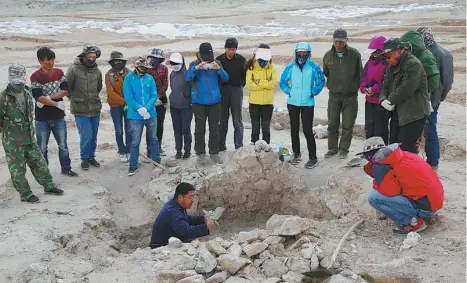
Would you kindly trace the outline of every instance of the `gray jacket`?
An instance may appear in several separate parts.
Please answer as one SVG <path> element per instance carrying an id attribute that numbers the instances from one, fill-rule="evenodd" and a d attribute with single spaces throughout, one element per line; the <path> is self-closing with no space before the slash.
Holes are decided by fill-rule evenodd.
<path id="1" fill-rule="evenodd" d="M 453 57 L 451 53 L 436 43 L 429 49 L 435 57 L 440 74 L 440 83 L 439 88 L 432 91 L 431 96 L 431 102 L 433 108 L 439 108 L 440 102 L 444 101 L 448 93 L 451 89 L 453 84 L 454 74 Z"/>

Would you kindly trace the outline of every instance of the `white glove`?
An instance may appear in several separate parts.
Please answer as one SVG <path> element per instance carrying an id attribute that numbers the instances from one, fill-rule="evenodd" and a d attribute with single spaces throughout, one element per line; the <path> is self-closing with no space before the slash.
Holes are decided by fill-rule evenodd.
<path id="1" fill-rule="evenodd" d="M 144 107 L 140 107 L 142 108 L 137 109 L 137 111 L 139 114 L 140 115 L 144 117 L 145 114 L 148 113 L 147 109 Z"/>
<path id="2" fill-rule="evenodd" d="M 39 108 L 41 108 L 45 105 L 39 102 L 36 102 L 36 106 Z"/>
<path id="3" fill-rule="evenodd" d="M 65 112 L 65 105 L 63 101 L 59 101 L 57 106 L 56 107 L 61 110 Z"/>
<path id="4" fill-rule="evenodd" d="M 395 106 L 390 103 L 386 98 L 385 101 L 384 99 L 381 103 L 381 106 L 385 108 L 388 111 L 393 111 L 395 108 Z"/>
<path id="5" fill-rule="evenodd" d="M 150 114 L 147 112 L 142 115 L 145 121 L 146 120 L 150 119 Z"/>

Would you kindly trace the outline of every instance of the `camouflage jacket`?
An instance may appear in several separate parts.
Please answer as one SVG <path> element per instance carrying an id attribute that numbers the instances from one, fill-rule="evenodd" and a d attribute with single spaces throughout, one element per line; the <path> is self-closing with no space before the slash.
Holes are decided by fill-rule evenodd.
<path id="1" fill-rule="evenodd" d="M 18 145 L 35 144 L 34 124 L 33 126 L 34 118 L 33 120 L 34 112 L 34 102 L 31 92 L 31 90 L 27 85 L 24 89 L 26 105 L 26 113 L 24 113 L 18 101 L 8 88 L 3 91 L 0 95 L 0 132 L 3 132 L 2 139 L 3 145 L 5 150 L 12 150 Z"/>

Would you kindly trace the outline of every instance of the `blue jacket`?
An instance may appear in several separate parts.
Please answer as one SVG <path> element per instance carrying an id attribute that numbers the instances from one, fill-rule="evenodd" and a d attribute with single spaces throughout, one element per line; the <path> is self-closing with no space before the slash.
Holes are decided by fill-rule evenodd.
<path id="1" fill-rule="evenodd" d="M 179 205 L 176 201 L 172 199 L 166 203 L 157 217 L 153 227 L 150 245 L 151 248 L 156 248 L 162 246 L 167 245 L 170 237 L 175 237 L 179 239 L 183 242 L 189 242 L 195 238 L 209 235 L 209 231 L 206 224 L 203 216 L 191 216 L 187 214 L 186 210 Z"/>
<path id="2" fill-rule="evenodd" d="M 220 82 L 221 81 L 225 83 L 230 79 L 227 73 L 222 67 L 220 61 L 215 60 L 222 68 L 218 70 L 203 70 L 205 69 L 196 70 L 195 68 L 200 62 L 199 60 L 195 60 L 195 61 L 191 63 L 188 71 L 185 76 L 185 80 L 192 83 L 191 93 L 192 97 L 192 103 L 195 104 L 212 105 L 220 103 L 221 99 Z"/>
<path id="3" fill-rule="evenodd" d="M 157 88 L 154 80 L 152 76 L 148 74 L 141 76 L 137 74 L 133 71 L 126 76 L 124 80 L 123 87 L 123 93 L 125 101 L 128 107 L 127 118 L 135 120 L 141 120 L 145 119 L 136 111 L 141 107 L 145 107 L 150 115 L 151 118 L 157 117 L 157 114 L 155 110 L 155 104 L 158 98 L 157 93 Z"/>
<path id="4" fill-rule="evenodd" d="M 321 92 L 325 84 L 325 78 L 320 66 L 311 60 L 311 46 L 307 43 L 301 42 L 296 45 L 296 50 L 305 49 L 310 53 L 310 58 L 301 69 L 295 58 L 284 70 L 281 76 L 280 83 L 280 87 L 284 93 L 288 96 L 287 103 L 296 106 L 315 106 L 314 97 Z"/>

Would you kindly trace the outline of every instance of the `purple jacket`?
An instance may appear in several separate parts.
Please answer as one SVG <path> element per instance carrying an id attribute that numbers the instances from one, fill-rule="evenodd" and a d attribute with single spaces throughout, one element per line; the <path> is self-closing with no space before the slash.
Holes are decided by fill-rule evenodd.
<path id="1" fill-rule="evenodd" d="M 364 68 L 362 74 L 360 85 L 360 91 L 365 94 L 365 89 L 370 87 L 374 95 L 372 96 L 366 96 L 366 101 L 370 103 L 379 104 L 379 95 L 382 85 L 386 68 L 387 68 L 387 63 L 385 59 L 381 59 L 377 60 L 372 55 L 366 64 Z"/>

